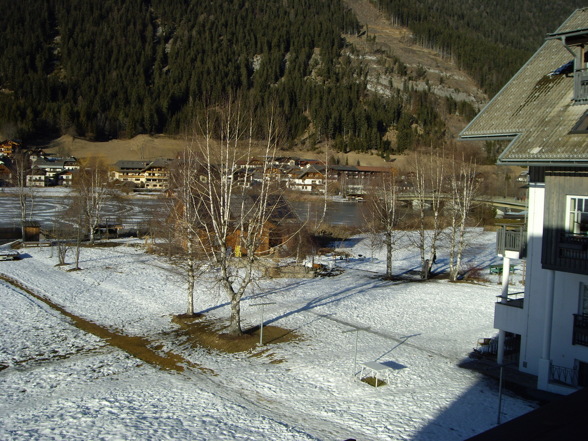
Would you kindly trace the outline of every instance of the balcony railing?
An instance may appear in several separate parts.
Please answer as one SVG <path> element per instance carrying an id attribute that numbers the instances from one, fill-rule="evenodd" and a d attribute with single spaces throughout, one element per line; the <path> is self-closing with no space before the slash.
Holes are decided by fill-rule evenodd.
<path id="1" fill-rule="evenodd" d="M 564 258 L 578 260 L 588 260 L 588 236 L 582 235 L 575 235 L 568 233 L 564 233 L 560 235 L 560 240 L 558 245 L 559 251 L 558 256 Z"/>
<path id="2" fill-rule="evenodd" d="M 552 383 L 559 383 L 575 387 L 578 385 L 578 369 L 554 365 L 552 364 L 550 367 L 550 374 L 549 381 Z"/>
<path id="3" fill-rule="evenodd" d="M 576 104 L 585 104 L 588 100 L 588 69 L 579 69 L 574 71 L 574 100 Z"/>
<path id="4" fill-rule="evenodd" d="M 497 297 L 497 303 L 505 304 L 505 305 L 519 308 L 523 308 L 524 304 L 524 292 L 520 292 L 512 293 L 509 292 L 506 297 L 506 300 L 502 295 Z"/>
<path id="5" fill-rule="evenodd" d="M 573 340 L 573 344 L 578 345 L 588 346 L 588 315 L 578 314 L 574 315 Z"/>
<path id="6" fill-rule="evenodd" d="M 511 251 L 518 252 L 521 258 L 525 256 L 526 244 L 526 232 L 523 227 L 514 227 L 508 228 L 504 226 L 497 231 L 497 254 L 504 255 L 505 251 Z"/>

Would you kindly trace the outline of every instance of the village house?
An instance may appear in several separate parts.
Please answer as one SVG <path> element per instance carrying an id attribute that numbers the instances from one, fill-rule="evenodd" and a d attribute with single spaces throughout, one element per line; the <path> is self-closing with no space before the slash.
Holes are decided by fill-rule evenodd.
<path id="1" fill-rule="evenodd" d="M 111 172 L 111 180 L 118 181 L 125 183 L 132 184 L 133 187 L 154 190 L 166 190 L 169 186 L 169 167 L 172 160 L 166 159 L 159 159 L 152 161 L 138 161 L 122 160 L 117 162 Z"/>
<path id="2" fill-rule="evenodd" d="M 283 196 L 278 194 L 271 194 L 264 199 L 269 215 L 263 222 L 255 251 L 255 255 L 269 255 L 281 251 L 287 247 L 293 237 L 301 231 L 301 221 Z M 241 215 L 255 212 L 254 205 L 260 203 L 259 195 L 254 192 L 238 193 L 231 193 L 229 206 L 228 233 L 226 240 L 227 251 L 236 257 L 242 257 L 248 255 L 242 244 L 247 240 L 248 220 L 242 220 Z M 202 223 L 196 234 L 200 237 L 201 245 L 209 251 L 215 247 L 214 229 L 212 225 L 204 226 L 207 222 L 208 214 L 201 206 L 202 211 L 197 221 Z M 169 222 L 178 222 L 184 209 L 183 203 L 179 202 L 175 206 L 176 216 L 170 217 Z M 183 247 L 186 247 L 186 239 L 183 235 L 179 240 Z"/>
<path id="3" fill-rule="evenodd" d="M 369 188 L 373 183 L 375 178 L 386 173 L 391 173 L 394 169 L 390 167 L 347 166 L 334 165 L 329 167 L 329 174 L 334 176 L 334 178 L 339 184 L 341 193 L 346 196 L 362 197 L 369 192 Z"/>
<path id="4" fill-rule="evenodd" d="M 548 35 L 543 45 L 486 107 L 461 133 L 461 138 L 468 140 L 507 140 L 509 144 L 497 160 L 500 165 L 529 167 L 527 231 L 502 229 L 498 237 L 498 253 L 504 257 L 502 294 L 495 306 L 494 327 L 499 330 L 497 363 L 506 363 L 506 353 L 511 352 L 520 371 L 537 376 L 539 389 L 566 394 L 588 385 L 588 75 L 586 49 L 588 42 L 588 8 L 574 12 L 555 33 Z M 510 294 L 508 284 L 508 275 L 511 260 L 526 256 L 526 281 L 523 296 Z"/>
<path id="5" fill-rule="evenodd" d="M 326 175 L 324 166 L 315 166 L 317 165 L 304 168 L 295 176 L 290 179 L 287 184 L 288 188 L 295 191 L 315 193 L 324 193 L 325 189 L 325 183 Z"/>
<path id="6" fill-rule="evenodd" d="M 4 140 L 0 145 L 0 157 L 4 156 L 11 157 L 17 149 L 21 147 L 21 143 L 20 143 L 16 141 L 8 140 Z"/>
<path id="7" fill-rule="evenodd" d="M 32 170 L 26 177 L 26 187 L 45 187 L 50 186 L 48 180 L 46 171 L 37 169 L 38 170 Z"/>
<path id="8" fill-rule="evenodd" d="M 26 185 L 32 187 L 68 186 L 72 186 L 73 177 L 73 173 L 79 169 L 79 162 L 75 157 L 61 158 L 52 158 L 34 154 L 31 158 L 31 170 L 26 179 Z"/>
<path id="9" fill-rule="evenodd" d="M 271 254 L 281 247 L 285 247 L 295 233 L 300 231 L 300 221 L 286 200 L 281 195 L 268 195 L 266 204 L 272 215 L 264 222 L 259 243 L 255 251 L 256 255 L 266 255 Z M 245 212 L 251 212 L 251 205 L 256 203 L 255 196 L 249 195 L 233 195 L 231 198 L 231 212 L 238 216 L 242 209 L 243 203 L 246 207 Z M 227 245 L 237 257 L 247 254 L 240 246 L 242 238 L 246 233 L 235 227 L 233 232 L 228 238 Z M 240 223 L 236 217 L 232 223 L 236 227 Z"/>

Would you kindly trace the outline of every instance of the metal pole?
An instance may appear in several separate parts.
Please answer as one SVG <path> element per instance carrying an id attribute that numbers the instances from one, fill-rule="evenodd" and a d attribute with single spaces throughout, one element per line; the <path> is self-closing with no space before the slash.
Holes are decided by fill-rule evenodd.
<path id="1" fill-rule="evenodd" d="M 263 345 L 263 334 L 264 314 L 264 306 L 267 305 L 271 305 L 276 303 L 274 302 L 264 302 L 266 303 L 261 303 L 250 305 L 253 306 L 261 306 L 261 313 L 260 332 L 260 340 L 259 345 Z"/>
<path id="2" fill-rule="evenodd" d="M 356 371 L 357 359 L 358 339 L 359 331 L 363 330 L 367 330 L 370 328 L 368 327 L 353 327 L 354 329 L 347 330 L 341 332 L 345 333 L 352 332 L 356 332 L 355 346 L 354 353 L 354 364 L 353 369 L 352 376 L 354 376 Z"/>
<path id="3" fill-rule="evenodd" d="M 501 364 L 500 368 L 499 385 L 499 393 L 498 406 L 497 425 L 501 425 L 502 400 L 502 396 L 503 376 L 503 367 Z"/>
<path id="4" fill-rule="evenodd" d="M 357 355 L 358 341 L 359 329 L 357 329 L 356 332 L 355 350 L 354 353 L 354 364 L 353 375 L 355 375 L 356 369 L 357 359 Z"/>
<path id="5" fill-rule="evenodd" d="M 259 344 L 260 346 L 263 345 L 263 332 L 264 314 L 264 306 L 262 303 L 261 308 L 261 313 L 260 332 L 260 339 Z"/>

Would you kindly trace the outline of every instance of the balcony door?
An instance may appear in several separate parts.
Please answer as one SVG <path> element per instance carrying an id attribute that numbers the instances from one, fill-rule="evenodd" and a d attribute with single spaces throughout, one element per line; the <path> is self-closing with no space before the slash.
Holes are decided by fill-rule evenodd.
<path id="1" fill-rule="evenodd" d="M 578 386 L 583 387 L 587 387 L 588 385 L 588 363 L 583 362 L 579 361 L 578 364 Z"/>

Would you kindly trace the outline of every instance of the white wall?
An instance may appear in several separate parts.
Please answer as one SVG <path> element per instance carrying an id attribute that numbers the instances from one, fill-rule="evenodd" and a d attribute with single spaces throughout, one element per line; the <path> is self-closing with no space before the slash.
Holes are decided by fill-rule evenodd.
<path id="1" fill-rule="evenodd" d="M 568 273 L 557 273 L 555 281 L 554 314 L 552 343 L 551 348 L 551 359 L 553 364 L 566 367 L 573 368 L 576 360 L 588 362 L 588 347 L 572 344 L 573 328 L 573 315 L 579 312 L 581 284 L 588 284 L 588 276 Z"/>
<path id="2" fill-rule="evenodd" d="M 527 225 L 528 230 L 527 237 L 527 269 L 525 289 L 524 311 L 525 315 L 525 333 L 521 335 L 521 349 L 519 365 L 520 370 L 536 375 L 538 374 L 538 361 L 541 355 L 543 336 L 543 326 L 545 311 L 545 301 L 547 282 L 547 272 L 541 268 L 541 242 L 543 233 L 544 203 L 545 189 L 544 184 L 531 183 L 529 189 L 529 205 Z"/>

